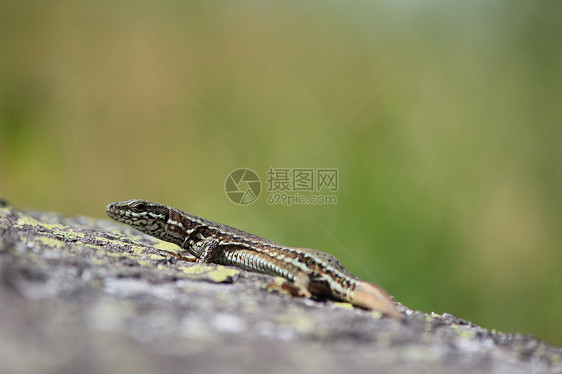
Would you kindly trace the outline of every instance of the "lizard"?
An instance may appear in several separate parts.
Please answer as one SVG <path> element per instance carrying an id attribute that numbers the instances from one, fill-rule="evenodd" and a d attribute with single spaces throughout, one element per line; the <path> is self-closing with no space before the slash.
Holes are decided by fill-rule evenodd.
<path id="1" fill-rule="evenodd" d="M 106 206 L 107 215 L 114 220 L 131 226 L 139 231 L 164 241 L 174 243 L 193 256 L 201 263 L 211 263 L 234 266 L 245 270 L 279 276 L 285 279 L 283 287 L 294 295 L 309 298 L 313 295 L 326 296 L 370 310 L 374 310 L 397 320 L 402 320 L 402 316 L 391 298 L 381 287 L 353 276 L 334 256 L 319 250 L 284 246 L 269 240 L 226 225 L 198 217 L 166 205 L 138 199 L 111 203 Z"/>

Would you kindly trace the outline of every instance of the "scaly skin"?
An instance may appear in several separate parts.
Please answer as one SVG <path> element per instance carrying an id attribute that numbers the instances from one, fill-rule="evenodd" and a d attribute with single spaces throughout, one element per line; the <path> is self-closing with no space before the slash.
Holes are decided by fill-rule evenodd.
<path id="1" fill-rule="evenodd" d="M 321 251 L 303 248 L 287 247 L 232 227 L 204 219 L 165 205 L 142 200 L 129 200 L 110 204 L 106 208 L 107 213 L 112 219 L 129 225 L 142 232 L 168 242 L 176 244 L 197 258 L 199 262 L 203 262 L 234 266 L 247 270 L 280 276 L 286 279 L 286 287 L 296 295 L 309 297 L 313 294 L 322 295 L 349 302 L 363 308 L 378 311 L 400 321 L 402 316 L 389 296 L 383 289 L 376 285 L 356 278 L 333 256 Z"/>

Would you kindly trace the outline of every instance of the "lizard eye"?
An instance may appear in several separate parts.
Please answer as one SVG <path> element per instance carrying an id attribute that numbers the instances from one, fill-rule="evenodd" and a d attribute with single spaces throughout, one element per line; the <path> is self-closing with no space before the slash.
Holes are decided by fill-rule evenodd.
<path id="1" fill-rule="evenodd" d="M 136 210 L 137 211 L 143 211 L 147 209 L 147 204 L 141 201 L 140 202 L 136 202 L 131 205 L 131 208 Z"/>

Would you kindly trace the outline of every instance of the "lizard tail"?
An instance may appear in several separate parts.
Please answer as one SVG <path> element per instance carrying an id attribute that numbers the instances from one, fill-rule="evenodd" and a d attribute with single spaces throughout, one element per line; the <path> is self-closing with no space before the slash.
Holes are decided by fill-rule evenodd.
<path id="1" fill-rule="evenodd" d="M 368 309 L 378 311 L 391 317 L 397 320 L 402 320 L 402 316 L 388 294 L 378 286 L 361 280 L 356 286 L 353 292 L 352 300 L 352 304 Z"/>

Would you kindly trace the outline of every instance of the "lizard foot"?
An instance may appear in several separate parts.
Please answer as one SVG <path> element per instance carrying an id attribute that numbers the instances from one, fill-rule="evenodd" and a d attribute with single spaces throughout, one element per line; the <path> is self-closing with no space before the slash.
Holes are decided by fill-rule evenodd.
<path id="1" fill-rule="evenodd" d="M 175 257 L 181 260 L 191 262 L 197 262 L 198 259 L 194 257 L 186 257 L 181 254 L 182 253 L 176 252 L 172 255 Z"/>
<path id="2" fill-rule="evenodd" d="M 287 281 L 286 280 L 280 283 L 275 281 L 268 284 L 265 288 L 269 291 L 278 291 L 282 292 L 284 291 L 289 293 L 290 295 L 298 297 L 310 298 L 312 296 L 309 290 L 303 287 L 300 287 L 293 282 Z"/>

